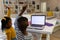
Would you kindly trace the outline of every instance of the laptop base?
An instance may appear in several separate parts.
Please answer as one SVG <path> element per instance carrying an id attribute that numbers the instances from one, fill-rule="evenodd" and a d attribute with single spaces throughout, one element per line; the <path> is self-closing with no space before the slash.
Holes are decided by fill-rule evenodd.
<path id="1" fill-rule="evenodd" d="M 31 26 L 27 28 L 30 29 L 42 30 L 44 29 L 44 26 L 40 27 L 35 27 L 33 26 L 31 27 Z"/>

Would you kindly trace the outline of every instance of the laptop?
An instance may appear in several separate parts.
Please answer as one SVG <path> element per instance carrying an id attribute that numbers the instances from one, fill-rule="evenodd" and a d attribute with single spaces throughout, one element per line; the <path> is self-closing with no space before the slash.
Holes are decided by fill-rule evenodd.
<path id="1" fill-rule="evenodd" d="M 46 20 L 46 16 L 44 15 L 31 15 L 31 20 L 30 27 L 27 28 L 36 29 L 44 29 L 45 24 Z"/>

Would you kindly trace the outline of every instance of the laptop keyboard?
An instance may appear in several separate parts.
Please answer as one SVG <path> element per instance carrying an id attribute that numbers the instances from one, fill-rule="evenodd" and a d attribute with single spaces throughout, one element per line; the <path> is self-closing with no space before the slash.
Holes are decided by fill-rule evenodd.
<path id="1" fill-rule="evenodd" d="M 31 29 L 42 30 L 44 29 L 44 25 L 43 27 L 28 27 L 28 29 Z"/>

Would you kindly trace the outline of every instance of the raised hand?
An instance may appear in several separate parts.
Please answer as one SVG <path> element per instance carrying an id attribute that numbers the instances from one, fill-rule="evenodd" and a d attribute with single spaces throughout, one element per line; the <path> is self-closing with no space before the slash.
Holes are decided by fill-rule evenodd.
<path id="1" fill-rule="evenodd" d="M 9 9 L 12 7 L 5 5 L 3 6 Z"/>
<path id="2" fill-rule="evenodd" d="M 18 15 L 21 16 L 23 14 L 27 7 L 27 4 L 25 4 L 22 9 L 21 13 Z"/>
<path id="3" fill-rule="evenodd" d="M 24 11 L 27 7 L 26 3 L 23 7 L 23 9 Z"/>

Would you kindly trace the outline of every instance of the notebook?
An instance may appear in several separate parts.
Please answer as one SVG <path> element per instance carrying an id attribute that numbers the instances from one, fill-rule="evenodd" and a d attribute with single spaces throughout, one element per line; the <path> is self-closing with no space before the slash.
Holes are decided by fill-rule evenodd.
<path id="1" fill-rule="evenodd" d="M 46 20 L 46 16 L 44 15 L 31 15 L 31 20 L 30 27 L 28 28 L 35 29 L 43 29 L 45 25 Z"/>

